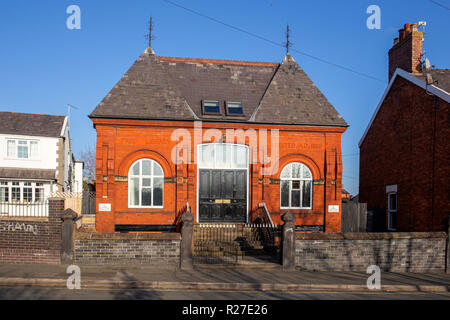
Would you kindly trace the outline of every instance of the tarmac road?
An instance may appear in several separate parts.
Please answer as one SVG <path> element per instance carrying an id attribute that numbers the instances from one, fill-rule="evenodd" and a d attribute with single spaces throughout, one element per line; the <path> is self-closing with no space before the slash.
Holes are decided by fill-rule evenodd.
<path id="1" fill-rule="evenodd" d="M 257 291 L 247 292 L 225 291 L 183 291 L 124 289 L 94 289 L 72 290 L 58 288 L 28 287 L 16 287 L 6 288 L 4 287 L 0 289 L 0 300 L 186 300 L 292 300 L 450 300 L 450 293 L 423 293 L 419 292 L 403 293 L 386 293 L 366 292 L 362 293 L 350 292 L 268 292 Z"/>

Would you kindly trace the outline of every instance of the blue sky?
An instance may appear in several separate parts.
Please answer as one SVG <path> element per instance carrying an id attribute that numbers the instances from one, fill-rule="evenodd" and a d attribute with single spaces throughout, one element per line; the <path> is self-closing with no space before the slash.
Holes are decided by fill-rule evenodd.
<path id="1" fill-rule="evenodd" d="M 72 136 L 76 156 L 88 146 L 95 144 L 96 133 L 88 116 L 97 105 L 145 49 L 147 44 L 145 37 L 149 15 L 154 17 L 156 38 L 152 45 L 157 55 L 276 62 L 281 62 L 285 53 L 283 48 L 211 21 L 169 4 L 163 0 L 112 0 L 47 0 L 39 1 L 17 0 L 0 2 L 0 110 L 20 112 L 58 114 L 65 115 L 69 103 L 80 108 L 72 112 Z M 407 22 L 427 21 L 424 47 L 428 58 L 438 68 L 449 68 L 450 34 L 450 0 L 372 1 L 353 0 L 339 1 L 250 0 L 246 1 L 172 0 L 177 3 L 206 15 L 278 43 L 285 41 L 284 34 L 287 22 L 291 26 L 294 58 L 351 126 L 343 136 L 344 185 L 353 195 L 358 193 L 359 152 L 358 143 L 387 85 L 388 52 L 399 29 Z M 381 30 L 369 30 L 366 26 L 368 5 L 377 4 L 381 9 Z M 81 8 L 81 30 L 68 30 L 66 8 L 74 3 Z M 302 55 L 298 51 L 341 65 L 381 80 L 373 80 Z"/>

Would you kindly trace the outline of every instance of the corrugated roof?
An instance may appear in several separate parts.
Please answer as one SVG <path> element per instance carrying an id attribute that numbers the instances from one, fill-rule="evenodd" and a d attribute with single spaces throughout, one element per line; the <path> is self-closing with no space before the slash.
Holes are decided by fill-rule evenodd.
<path id="1" fill-rule="evenodd" d="M 0 134 L 22 135 L 48 137 L 60 137 L 65 120 L 65 116 L 20 113 L 0 111 Z"/>

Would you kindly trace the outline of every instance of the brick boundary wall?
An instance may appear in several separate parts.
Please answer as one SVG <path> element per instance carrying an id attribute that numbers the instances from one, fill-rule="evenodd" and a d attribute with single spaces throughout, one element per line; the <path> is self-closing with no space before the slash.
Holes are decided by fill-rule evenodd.
<path id="1" fill-rule="evenodd" d="M 61 225 L 62 223 L 61 216 L 64 210 L 64 199 L 49 199 L 49 218 L 34 218 L 30 217 L 16 218 L 0 218 L 0 263 L 19 264 L 60 264 L 61 260 Z"/>
<path id="2" fill-rule="evenodd" d="M 423 273 L 424 272 L 436 273 L 445 272 L 446 246 L 447 233 L 442 232 L 432 233 L 352 233 L 330 234 L 297 234 L 295 256 L 296 266 L 309 271 L 349 271 L 366 272 L 369 266 L 376 265 L 380 267 L 382 271 Z"/>
<path id="3" fill-rule="evenodd" d="M 137 265 L 170 266 L 179 267 L 180 263 L 180 247 L 181 237 L 179 233 L 165 233 L 157 234 L 147 233 L 138 234 L 103 234 L 76 232 L 75 237 L 75 244 L 74 263 L 90 265 Z"/>

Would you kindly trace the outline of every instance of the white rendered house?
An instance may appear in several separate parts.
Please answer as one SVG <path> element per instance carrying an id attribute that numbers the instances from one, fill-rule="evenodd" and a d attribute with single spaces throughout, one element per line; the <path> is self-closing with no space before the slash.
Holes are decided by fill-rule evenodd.
<path id="1" fill-rule="evenodd" d="M 42 208 L 36 210 L 36 204 L 45 203 L 52 192 L 82 192 L 79 183 L 75 183 L 75 176 L 79 181 L 81 173 L 77 172 L 82 166 L 76 165 L 73 157 L 67 117 L 61 116 L 4 112 L 0 112 L 0 215 L 34 215 L 43 216 Z M 29 213 L 30 209 L 38 212 Z"/>

